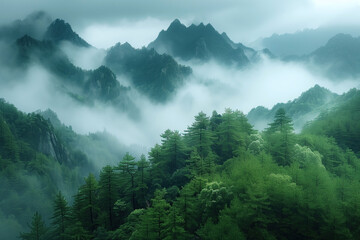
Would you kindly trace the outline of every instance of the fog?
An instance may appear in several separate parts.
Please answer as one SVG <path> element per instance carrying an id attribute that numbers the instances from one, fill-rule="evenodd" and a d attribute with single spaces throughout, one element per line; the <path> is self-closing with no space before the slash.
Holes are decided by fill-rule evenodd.
<path id="1" fill-rule="evenodd" d="M 292 0 L 279 0 L 267 1 L 255 0 L 251 1 L 243 0 L 225 0 L 220 2 L 216 0 L 199 0 L 194 2 L 189 0 L 179 1 L 156 0 L 150 1 L 141 0 L 135 1 L 117 1 L 105 0 L 100 2 L 79 0 L 73 1 L 38 0 L 29 2 L 28 0 L 2 0 L 4 7 L 0 8 L 0 25 L 14 20 L 14 16 L 22 18 L 32 11 L 43 10 L 47 12 L 54 18 L 61 18 L 71 23 L 74 30 L 87 38 L 86 39 L 95 46 L 103 48 L 108 48 L 115 42 L 121 41 L 125 38 L 135 46 L 142 46 L 148 43 L 150 29 L 161 29 L 176 18 L 187 23 L 209 22 L 221 32 L 225 32 L 236 42 L 249 43 L 261 37 L 269 36 L 276 32 L 280 34 L 310 28 L 316 28 L 321 26 L 357 24 L 360 20 L 359 10 L 360 6 L 358 0 L 306 0 L 302 1 Z"/>
<path id="2" fill-rule="evenodd" d="M 78 133 L 85 134 L 104 130 L 117 137 L 121 143 L 129 145 L 136 144 L 147 150 L 156 143 L 160 143 L 160 134 L 169 129 L 183 131 L 192 123 L 195 115 L 202 111 L 209 115 L 215 110 L 221 113 L 227 108 L 237 109 L 246 113 L 252 108 L 260 105 L 270 108 L 276 103 L 288 101 L 298 97 L 303 92 L 317 84 L 340 94 L 348 90 L 352 87 L 359 87 L 355 80 L 343 81 L 337 84 L 319 76 L 313 75 L 302 65 L 295 63 L 286 63 L 276 60 L 263 57 L 261 61 L 244 69 L 222 66 L 215 62 L 210 62 L 203 64 L 192 62 L 182 62 L 192 67 L 193 73 L 186 82 L 184 86 L 180 88 L 171 100 L 165 104 L 155 104 L 132 88 L 130 95 L 132 99 L 141 111 L 141 117 L 137 120 L 129 118 L 127 114 L 108 105 L 98 103 L 91 107 L 80 104 L 69 97 L 58 87 L 56 78 L 39 66 L 33 66 L 23 73 L 5 72 L 6 68 L 1 70 L 2 86 L 0 90 L 0 96 L 23 111 L 28 112 L 39 110 L 45 110 L 49 108 L 56 112 L 59 118 L 64 124 L 69 125 Z M 102 63 L 103 51 L 91 49 L 74 51 L 69 46 L 65 46 L 68 50 L 69 58 L 74 60 L 76 64 L 88 69 L 95 68 Z M 117 76 L 118 80 L 122 85 L 130 81 L 123 76 Z M 5 79 L 11 79 L 10 84 L 4 84 Z"/>

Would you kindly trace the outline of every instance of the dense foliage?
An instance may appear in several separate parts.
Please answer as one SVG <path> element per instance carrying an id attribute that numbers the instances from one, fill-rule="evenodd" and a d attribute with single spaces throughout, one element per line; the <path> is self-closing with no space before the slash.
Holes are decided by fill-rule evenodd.
<path id="1" fill-rule="evenodd" d="M 51 124 L 41 116 L 35 113 L 25 114 L 17 110 L 14 106 L 7 103 L 2 98 L 0 101 L 0 197 L 0 231 L 3 239 L 15 239 L 14 232 L 23 231 L 29 218 L 30 218 L 34 211 L 38 211 L 45 219 L 49 218 L 52 211 L 52 200 L 55 196 L 58 190 L 63 191 L 68 198 L 73 194 L 81 183 L 83 176 L 94 169 L 84 154 L 80 151 L 67 146 L 59 137 Z M 38 216 L 34 216 L 34 221 L 40 221 Z M 22 235 L 30 237 L 32 233 Z"/>
<path id="2" fill-rule="evenodd" d="M 134 87 L 154 101 L 159 102 L 164 102 L 170 99 L 179 87 L 184 84 L 186 77 L 190 75 L 192 71 L 190 67 L 187 67 L 177 63 L 170 55 L 157 53 L 154 49 L 148 49 L 144 48 L 140 49 L 135 49 L 128 43 L 121 44 L 117 43 L 116 45 L 109 49 L 105 59 L 105 64 L 118 74 L 122 74 L 127 76 Z"/>
<path id="3" fill-rule="evenodd" d="M 276 113 L 273 121 L 263 133 L 255 131 L 241 112 L 228 109 L 221 115 L 214 111 L 211 117 L 201 112 L 195 117 L 195 121 L 184 133 L 168 130 L 161 135 L 163 141 L 150 150 L 147 161 L 145 155 L 137 159 L 127 152 L 117 165 L 104 167 L 101 171 L 98 180 L 93 174 L 89 175 L 74 197 L 74 202 L 71 206 L 60 193 L 54 198 L 53 205 L 54 211 L 52 223 L 44 229 L 36 212 L 34 216 L 28 233 L 22 233 L 23 239 L 40 239 L 42 238 L 24 238 L 41 226 L 43 238 L 60 239 L 356 239 L 359 235 L 360 212 L 359 171 L 360 163 L 352 144 L 347 141 L 347 128 L 336 128 L 338 133 L 334 139 L 329 128 L 340 125 L 350 125 L 358 131 L 357 112 L 353 111 L 359 98 L 355 98 L 337 111 L 347 112 L 334 125 L 324 124 L 324 117 L 310 124 L 307 129 L 316 128 L 322 124 L 327 125 L 326 134 L 314 133 L 308 130 L 301 134 L 294 134 L 291 118 L 286 115 L 285 110 L 280 108 Z"/>

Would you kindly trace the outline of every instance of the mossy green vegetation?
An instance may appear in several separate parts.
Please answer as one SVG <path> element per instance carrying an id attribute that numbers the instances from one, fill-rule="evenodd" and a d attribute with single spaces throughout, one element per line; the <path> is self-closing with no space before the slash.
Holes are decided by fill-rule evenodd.
<path id="1" fill-rule="evenodd" d="M 357 239 L 359 235 L 360 209 L 359 173 L 360 165 L 357 145 L 353 143 L 357 138 L 348 132 L 359 132 L 358 115 L 359 97 L 355 97 L 334 110 L 322 115 L 307 126 L 303 133 L 297 134 L 293 132 L 292 121 L 283 109 L 278 110 L 273 121 L 264 132 L 255 131 L 241 112 L 228 109 L 222 114 L 214 112 L 211 117 L 201 112 L 195 117 L 195 121 L 184 133 L 168 130 L 161 135 L 163 142 L 154 146 L 149 153 L 147 160 L 143 155 L 139 160 L 127 152 L 117 165 L 103 167 L 98 178 L 90 174 L 73 198 L 73 204 L 68 204 L 59 192 L 53 200 L 53 221 L 47 225 L 48 231 L 42 231 L 44 239 L 306 239 Z M 40 238 L 24 238 L 33 232 L 39 213 L 35 213 L 29 233 L 22 233 L 23 239 L 42 239 Z M 61 208 L 65 214 L 60 214 Z"/>

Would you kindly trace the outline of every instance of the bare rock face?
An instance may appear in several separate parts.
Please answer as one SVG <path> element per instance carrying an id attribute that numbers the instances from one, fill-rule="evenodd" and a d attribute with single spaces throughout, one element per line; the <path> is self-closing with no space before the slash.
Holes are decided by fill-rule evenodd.
<path id="1" fill-rule="evenodd" d="M 65 149 L 60 143 L 54 133 L 50 131 L 46 131 L 40 138 L 38 150 L 42 153 L 46 155 L 51 157 L 56 160 L 60 163 L 68 163 L 69 159 Z"/>

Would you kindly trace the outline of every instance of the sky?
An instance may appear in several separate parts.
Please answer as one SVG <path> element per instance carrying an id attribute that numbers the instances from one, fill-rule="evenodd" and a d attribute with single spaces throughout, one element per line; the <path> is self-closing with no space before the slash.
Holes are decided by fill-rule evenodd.
<path id="1" fill-rule="evenodd" d="M 9 22 L 16 19 L 24 17 L 32 11 L 41 10 L 48 12 L 54 18 L 62 18 L 69 22 L 79 34 L 94 46 L 105 49 L 113 45 L 117 42 L 123 42 L 127 41 L 135 47 L 142 47 L 154 40 L 159 32 L 164 29 L 176 18 L 187 24 L 204 22 L 210 23 L 220 32 L 226 32 L 236 42 L 250 43 L 261 37 L 269 36 L 275 33 L 293 32 L 307 28 L 316 28 L 320 26 L 329 25 L 355 24 L 360 22 L 360 0 L 273 0 L 269 1 L 257 0 L 181 0 L 140 0 L 74 0 L 70 1 L 46 0 L 0 0 L 0 23 Z"/>
<path id="2" fill-rule="evenodd" d="M 138 106 L 143 106 L 142 111 L 144 118 L 140 123 L 134 123 L 123 114 L 110 109 L 92 109 L 74 104 L 71 100 L 61 95 L 56 95 L 51 83 L 52 75 L 39 66 L 32 67 L 21 77 L 22 81 L 12 81 L 13 85 L 0 87 L 0 95 L 23 111 L 28 112 L 50 108 L 57 113 L 61 121 L 74 127 L 77 132 L 85 134 L 91 132 L 107 130 L 117 136 L 121 142 L 150 146 L 159 141 L 159 136 L 166 128 L 183 130 L 192 123 L 194 116 L 202 110 L 210 116 L 213 109 L 222 113 L 226 107 L 240 110 L 246 113 L 252 108 L 260 105 L 270 108 L 277 103 L 292 100 L 317 83 L 338 93 L 343 93 L 351 87 L 359 87 L 358 82 L 347 81 L 338 86 L 321 77 L 313 75 L 303 66 L 266 59 L 244 71 L 238 69 L 228 68 L 211 63 L 197 65 L 190 62 L 182 63 L 193 68 L 193 78 L 188 81 L 186 85 L 177 92 L 172 101 L 162 106 L 152 104 L 137 93 L 134 98 Z M 0 24 L 23 18 L 33 11 L 43 10 L 54 18 L 61 18 L 67 21 L 79 35 L 95 47 L 106 49 L 118 42 L 128 42 L 135 47 L 142 47 L 153 41 L 161 30 L 166 28 L 176 17 L 187 25 L 203 22 L 210 23 L 220 32 L 225 32 L 236 42 L 250 42 L 262 37 L 278 33 L 293 32 L 306 28 L 313 28 L 330 25 L 353 25 L 360 22 L 360 0 L 274 0 L 270 1 L 256 0 L 191 0 L 147 0 L 141 1 L 129 0 L 74 0 L 70 1 L 36 0 L 0 0 Z M 84 51 L 65 46 L 64 50 L 74 64 L 85 69 L 94 69 L 100 66 L 105 55 L 105 51 L 93 49 Z M 0 69 L 0 79 L 18 78 Z M 121 84 L 129 81 L 118 75 L 118 79 Z"/>

